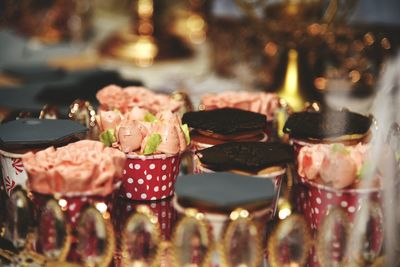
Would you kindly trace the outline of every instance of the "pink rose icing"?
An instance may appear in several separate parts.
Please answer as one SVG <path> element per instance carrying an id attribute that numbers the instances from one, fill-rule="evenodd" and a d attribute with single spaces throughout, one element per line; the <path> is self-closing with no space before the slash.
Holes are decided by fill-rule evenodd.
<path id="1" fill-rule="evenodd" d="M 25 168 L 28 174 L 28 185 L 32 191 L 47 194 L 59 193 L 63 195 L 70 194 L 84 194 L 105 196 L 110 194 L 114 188 L 115 181 L 122 178 L 125 161 L 125 155 L 121 152 L 115 149 L 105 147 L 101 142 L 88 140 L 82 140 L 56 149 L 52 147 L 34 153 L 30 152 L 25 154 L 22 159 Z"/>
<path id="2" fill-rule="evenodd" d="M 96 96 L 103 110 L 110 110 L 117 109 L 124 113 L 129 112 L 132 108 L 137 107 L 145 109 L 155 114 L 160 111 L 164 110 L 168 110 L 172 112 L 178 112 L 182 108 L 184 104 L 182 101 L 178 101 L 164 94 L 156 93 L 143 87 L 136 87 L 132 86 L 124 88 L 119 87 L 115 85 L 110 85 L 97 92 Z"/>
<path id="3" fill-rule="evenodd" d="M 298 175 L 307 179 L 312 180 L 320 178 L 325 184 L 330 184 L 333 188 L 340 189 L 348 187 L 354 184 L 360 171 L 368 156 L 369 146 L 360 143 L 355 146 L 345 146 L 342 144 L 321 144 L 310 146 L 305 146 L 301 148 L 298 157 Z"/>
<path id="4" fill-rule="evenodd" d="M 120 124 L 121 120 L 121 115 L 119 112 L 115 111 L 103 111 L 101 110 L 98 117 L 97 122 L 98 125 L 101 130 L 113 129 L 117 127 Z"/>
<path id="5" fill-rule="evenodd" d="M 105 87 L 97 92 L 96 97 L 103 108 L 105 110 L 112 110 L 116 108 L 118 108 L 121 112 L 125 112 L 127 107 L 126 106 L 126 100 L 121 87 L 114 85 L 110 85 Z"/>
<path id="6" fill-rule="evenodd" d="M 126 153 L 140 149 L 142 141 L 145 135 L 143 132 L 143 127 L 141 126 L 139 121 L 129 121 L 125 120 L 123 124 L 119 127 L 118 131 L 118 135 L 117 138 L 120 144 L 120 149 L 125 153 Z"/>
<path id="7" fill-rule="evenodd" d="M 156 121 L 152 122 L 148 122 L 141 120 L 135 120 L 131 118 L 138 118 L 130 113 L 126 115 L 123 121 L 115 128 L 117 137 L 117 143 L 113 144 L 114 147 L 118 148 L 125 153 L 143 153 L 149 137 L 153 134 L 159 134 L 161 137 L 161 142 L 158 146 L 155 154 L 165 153 L 166 154 L 176 154 L 185 151 L 187 147 L 186 139 L 183 131 L 181 127 L 181 121 L 177 115 L 168 110 L 159 112 L 156 116 Z"/>
<path id="8" fill-rule="evenodd" d="M 213 109 L 228 107 L 241 109 L 259 113 L 266 115 L 268 121 L 272 121 L 275 116 L 276 109 L 280 107 L 280 101 L 278 95 L 273 93 L 257 92 L 244 92 L 226 91 L 221 93 L 213 94 L 207 94 L 203 95 L 200 102 L 204 105 L 206 110 Z"/>

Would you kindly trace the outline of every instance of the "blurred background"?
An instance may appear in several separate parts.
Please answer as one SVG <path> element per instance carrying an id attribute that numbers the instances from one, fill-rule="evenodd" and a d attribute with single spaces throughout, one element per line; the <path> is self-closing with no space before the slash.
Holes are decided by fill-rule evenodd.
<path id="1" fill-rule="evenodd" d="M 22 112 L 39 113 L 45 104 L 56 106 L 61 114 L 66 114 L 71 103 L 78 98 L 88 100 L 96 107 L 95 92 L 105 85 L 112 83 L 123 85 L 144 85 L 158 91 L 172 92 L 176 90 L 185 91 L 196 105 L 201 93 L 227 90 L 257 90 L 278 92 L 296 110 L 302 109 L 305 103 L 317 101 L 321 105 L 350 108 L 359 112 L 368 113 L 376 91 L 376 86 L 379 75 L 387 60 L 394 56 L 399 45 L 400 2 L 395 0 L 222 0 L 120 0 L 116 1 L 94 0 L 0 0 L 0 105 L 3 119 Z"/>

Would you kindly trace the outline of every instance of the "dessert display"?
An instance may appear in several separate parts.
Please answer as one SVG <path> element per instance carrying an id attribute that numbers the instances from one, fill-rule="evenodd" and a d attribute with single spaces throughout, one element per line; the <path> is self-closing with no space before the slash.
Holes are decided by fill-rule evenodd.
<path id="1" fill-rule="evenodd" d="M 110 201 L 111 195 L 118 186 L 123 174 L 123 167 L 125 163 L 125 155 L 121 152 L 115 149 L 106 147 L 99 141 L 82 140 L 62 147 L 56 148 L 52 147 L 39 151 L 35 153 L 31 152 L 26 153 L 22 159 L 25 168 L 28 175 L 28 188 L 33 194 L 33 201 L 35 206 L 39 209 L 50 198 L 56 196 L 64 199 L 63 204 L 68 211 L 68 217 L 72 223 L 75 223 L 80 214 L 80 210 L 88 203 L 99 201 L 105 202 Z"/>
<path id="2" fill-rule="evenodd" d="M 97 92 L 96 97 L 100 104 L 100 110 L 118 110 L 124 114 L 130 111 L 134 107 L 144 108 L 153 114 L 155 114 L 163 110 L 168 110 L 172 112 L 179 112 L 184 105 L 184 101 L 178 101 L 168 95 L 157 93 L 143 87 L 132 86 L 124 88 L 114 85 L 110 85 Z"/>
<path id="3" fill-rule="evenodd" d="M 201 98 L 201 102 L 200 107 L 205 110 L 221 109 L 226 107 L 240 109 L 263 114 L 266 116 L 268 121 L 273 121 L 277 110 L 280 106 L 280 100 L 278 95 L 274 93 L 258 92 L 236 91 L 224 91 L 224 92 L 212 94 L 204 94 Z"/>
<path id="4" fill-rule="evenodd" d="M 65 217 L 65 228 L 77 229 L 70 233 L 71 243 L 61 254 L 69 261 L 108 264 L 156 265 L 166 260 L 175 266 L 198 265 L 260 266 L 265 259 L 265 247 L 272 255 L 269 259 L 275 265 L 292 264 L 316 266 L 320 263 L 352 261 L 347 254 L 350 231 L 355 225 L 362 244 L 360 255 L 369 264 L 380 256 L 384 242 L 382 201 L 384 172 L 379 168 L 381 163 L 371 158 L 370 130 L 372 118 L 348 111 L 299 112 L 291 115 L 284 127 L 294 146 L 272 141 L 268 126 L 276 119 L 276 110 L 280 108 L 280 100 L 275 94 L 236 92 L 203 95 L 200 111 L 186 113 L 180 118 L 184 105 L 178 98 L 153 92 L 143 87 L 121 87 L 110 85 L 96 93 L 100 106 L 95 120 L 99 130 L 99 141 L 76 141 L 84 137 L 86 128 L 71 121 L 66 122 L 28 119 L 0 125 L 0 145 L 3 174 L 7 192 L 13 197 L 18 191 L 28 196 L 26 204 L 32 201 L 34 210 L 32 220 L 40 235 L 38 253 L 52 251 L 59 238 L 53 231 L 60 223 L 56 219 Z M 179 176 L 181 158 L 186 151 L 194 161 L 194 175 Z M 43 127 L 40 133 L 27 128 L 48 123 L 58 124 L 55 129 Z M 293 176 L 287 171 L 295 160 L 298 175 Z M 25 173 L 25 182 L 8 178 L 21 173 Z M 14 200 L 12 209 L 6 204 L 8 214 L 18 210 L 18 204 Z M 7 231 L 14 229 L 13 221 L 8 220 Z M 281 185 L 287 173 L 287 187 Z M 106 250 L 104 234 L 109 235 Z M 18 186 L 25 184 L 28 194 Z M 379 159 L 385 161 L 390 153 Z M 17 221 L 23 218 L 16 212 Z M 97 256 L 106 255 L 106 261 Z"/>
<path id="5" fill-rule="evenodd" d="M 19 185 L 25 190 L 28 177 L 22 162 L 23 153 L 30 151 L 35 151 L 52 146 L 61 146 L 84 138 L 87 129 L 78 123 L 68 120 L 30 119 L 21 119 L 5 123 L 0 125 L 0 155 L 2 173 L 6 192 L 10 196 L 15 187 Z"/>
<path id="6" fill-rule="evenodd" d="M 127 160 L 124 170 L 124 176 L 121 191 L 121 195 L 129 199 L 144 200 L 151 200 L 162 199 L 172 195 L 174 191 L 175 179 L 179 172 L 179 167 L 182 154 L 190 143 L 190 139 L 187 125 L 182 125 L 179 116 L 167 110 L 158 113 L 154 116 L 149 111 L 139 107 L 134 107 L 129 113 L 122 114 L 117 111 L 100 111 L 98 119 L 98 124 L 102 132 L 99 138 L 105 145 L 117 148 L 126 154 Z"/>
<path id="7" fill-rule="evenodd" d="M 291 146 L 285 144 L 274 142 L 269 143 L 261 142 L 231 142 L 217 145 L 195 152 L 199 162 L 198 168 L 199 172 L 225 171 L 263 177 L 271 177 L 285 172 L 286 164 L 292 162 L 294 158 L 293 154 L 293 150 Z"/>
<path id="8" fill-rule="evenodd" d="M 288 119 L 285 124 L 283 131 L 289 135 L 293 142 L 296 153 L 302 146 L 320 143 L 343 143 L 349 145 L 354 145 L 360 142 L 368 142 L 369 130 L 372 123 L 372 119 L 363 115 L 345 110 L 339 111 L 331 110 L 327 110 L 322 112 L 301 112 L 292 114 Z"/>
<path id="9" fill-rule="evenodd" d="M 232 108 L 224 108 L 207 111 L 188 112 L 183 115 L 182 122 L 188 125 L 192 129 L 190 133 L 193 142 L 193 146 L 195 150 L 201 149 L 230 141 L 266 141 L 267 137 L 264 131 L 266 127 L 267 120 L 266 116 L 261 114 Z"/>

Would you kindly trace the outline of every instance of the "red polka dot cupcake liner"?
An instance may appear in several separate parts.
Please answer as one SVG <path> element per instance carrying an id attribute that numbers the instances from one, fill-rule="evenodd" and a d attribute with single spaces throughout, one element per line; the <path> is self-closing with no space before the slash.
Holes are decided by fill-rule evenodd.
<path id="1" fill-rule="evenodd" d="M 334 207 L 339 207 L 348 215 L 350 222 L 353 222 L 356 215 L 361 209 L 363 202 L 367 199 L 380 205 L 381 201 L 381 189 L 377 188 L 369 189 L 347 189 L 337 190 L 328 186 L 317 183 L 298 176 L 296 187 L 295 199 L 298 210 L 302 213 L 313 231 L 318 231 L 321 223 L 329 210 Z"/>
<path id="2" fill-rule="evenodd" d="M 120 191 L 120 196 L 132 200 L 151 201 L 164 199 L 173 195 L 174 193 L 175 182 L 180 170 L 181 154 L 171 155 L 159 154 L 161 155 L 153 155 L 149 156 L 139 155 L 127 155 L 127 160 L 124 167 L 122 183 Z"/>

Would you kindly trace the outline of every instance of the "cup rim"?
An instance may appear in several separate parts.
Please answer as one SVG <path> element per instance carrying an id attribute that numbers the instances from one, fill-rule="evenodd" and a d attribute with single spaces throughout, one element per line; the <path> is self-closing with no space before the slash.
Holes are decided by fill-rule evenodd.
<path id="1" fill-rule="evenodd" d="M 0 155 L 4 157 L 13 158 L 21 158 L 25 155 L 23 154 L 21 154 L 9 152 L 4 150 L 0 149 Z"/>
<path id="2" fill-rule="evenodd" d="M 115 193 L 115 191 L 119 189 L 122 183 L 121 181 L 118 181 L 113 184 L 113 189 L 110 193 L 105 195 L 95 194 L 89 191 L 77 192 L 72 192 L 62 193 L 58 192 L 50 193 L 45 193 L 32 190 L 29 189 L 29 186 L 28 188 L 30 193 L 31 192 L 37 194 L 45 195 L 48 196 L 52 196 L 56 198 L 61 197 L 61 198 L 65 197 L 69 198 L 82 197 L 94 197 L 92 196 L 99 197 L 105 197 L 110 196 Z"/>
<path id="3" fill-rule="evenodd" d="M 229 214 L 230 212 L 226 214 L 209 211 L 200 211 L 210 220 L 215 220 L 213 221 L 219 220 L 224 221 L 228 219 L 229 219 Z M 273 207 L 269 206 L 268 206 L 250 212 L 253 217 L 257 219 L 265 215 L 270 211 L 273 213 Z M 178 197 L 176 193 L 173 195 L 172 202 L 173 206 L 176 211 L 180 214 L 184 214 L 185 207 L 181 206 L 178 201 Z"/>
<path id="4" fill-rule="evenodd" d="M 194 146 L 199 146 L 201 150 L 202 149 L 208 148 L 214 146 L 216 145 L 214 144 L 209 144 L 204 142 L 194 141 L 196 140 L 191 140 L 191 144 Z M 263 136 L 263 138 L 254 142 L 267 142 L 269 140 L 269 136 L 264 132 L 262 132 Z M 223 143 L 232 142 L 238 142 L 242 140 L 227 140 L 227 141 Z"/>
<path id="5" fill-rule="evenodd" d="M 285 174 L 286 170 L 286 168 L 283 168 L 280 170 L 269 173 L 261 175 L 256 175 L 248 174 L 248 176 L 256 178 L 260 178 L 265 179 L 263 178 L 273 179 L 281 175 Z M 205 167 L 201 165 L 200 164 L 199 169 L 200 169 L 206 173 L 216 173 L 216 172 Z"/>
<path id="6" fill-rule="evenodd" d="M 336 189 L 330 186 L 318 183 L 311 180 L 309 180 L 299 175 L 298 174 L 298 179 L 301 183 L 306 185 L 310 187 L 315 187 L 321 190 L 329 191 L 330 193 L 339 194 L 362 194 L 373 193 L 377 193 L 382 191 L 382 188 L 361 188 L 341 189 Z"/>

